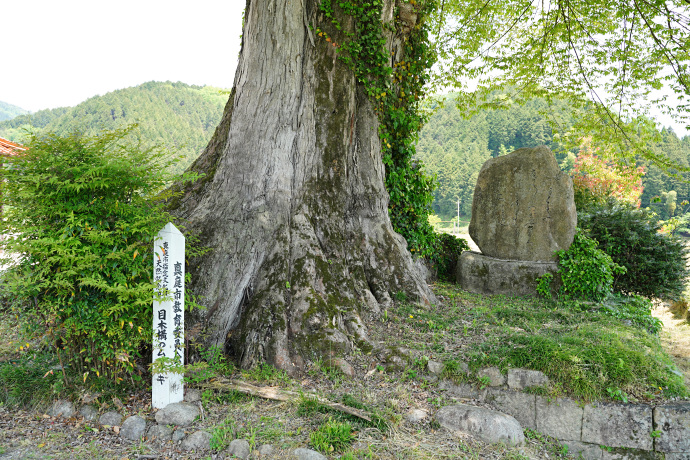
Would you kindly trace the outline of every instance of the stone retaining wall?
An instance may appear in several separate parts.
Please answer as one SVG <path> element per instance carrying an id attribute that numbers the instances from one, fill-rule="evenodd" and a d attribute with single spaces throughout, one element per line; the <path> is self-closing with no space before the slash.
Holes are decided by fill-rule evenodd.
<path id="1" fill-rule="evenodd" d="M 569 447 L 569 451 L 577 458 L 580 454 L 585 460 L 634 459 L 656 459 L 663 458 L 670 460 L 690 459 L 690 402 L 686 401 L 654 406 L 643 404 L 603 403 L 586 404 L 566 398 L 550 398 L 522 392 L 527 387 L 534 386 L 535 381 L 544 382 L 545 376 L 538 372 L 511 368 L 506 379 L 493 379 L 487 388 L 479 389 L 467 383 L 456 384 L 448 380 L 441 381 L 440 387 L 447 390 L 449 394 L 460 398 L 475 399 L 488 404 L 500 411 L 514 417 L 522 426 L 556 438 Z"/>

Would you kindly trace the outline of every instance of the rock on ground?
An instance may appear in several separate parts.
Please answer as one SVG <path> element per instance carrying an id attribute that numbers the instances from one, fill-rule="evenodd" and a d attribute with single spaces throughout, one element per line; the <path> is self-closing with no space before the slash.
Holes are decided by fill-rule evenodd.
<path id="1" fill-rule="evenodd" d="M 236 439 L 231 441 L 227 450 L 227 453 L 243 460 L 248 458 L 250 454 L 250 446 L 247 440 L 241 439 Z"/>
<path id="2" fill-rule="evenodd" d="M 101 415 L 99 419 L 99 424 L 103 426 L 120 426 L 123 418 L 122 415 L 115 411 L 110 411 Z"/>
<path id="3" fill-rule="evenodd" d="M 340 371 L 345 375 L 352 378 L 355 374 L 353 367 L 345 360 L 342 358 L 337 357 L 335 358 L 330 358 L 324 363 L 327 367 L 336 369 Z"/>
<path id="4" fill-rule="evenodd" d="M 269 457 L 274 454 L 275 449 L 272 445 L 268 444 L 263 444 L 258 450 L 258 451 L 260 458 L 263 457 Z"/>
<path id="5" fill-rule="evenodd" d="M 157 412 L 155 418 L 158 424 L 166 425 L 187 426 L 191 424 L 200 413 L 199 409 L 194 404 L 183 402 L 181 403 L 172 403 Z"/>
<path id="6" fill-rule="evenodd" d="M 97 420 L 98 416 L 98 410 L 92 405 L 85 405 L 80 408 L 79 412 L 81 416 L 83 416 L 85 421 L 93 421 Z"/>
<path id="7" fill-rule="evenodd" d="M 321 454 L 315 451 L 309 449 L 303 448 L 298 448 L 293 451 L 291 458 L 295 460 L 327 460 L 327 458 Z"/>
<path id="8" fill-rule="evenodd" d="M 74 416 L 76 412 L 74 405 L 70 401 L 64 400 L 58 400 L 54 402 L 47 414 L 56 417 L 61 417 L 68 418 Z"/>
<path id="9" fill-rule="evenodd" d="M 426 411 L 422 409 L 412 409 L 405 414 L 405 418 L 408 422 L 413 423 L 417 423 L 425 419 L 428 415 Z"/>
<path id="10" fill-rule="evenodd" d="M 212 437 L 210 433 L 203 431 L 196 431 L 187 437 L 182 443 L 181 447 L 185 450 L 205 451 L 210 449 L 210 441 Z"/>
<path id="11" fill-rule="evenodd" d="M 440 425 L 452 432 L 459 432 L 469 434 L 485 442 L 492 443 L 503 442 L 510 445 L 522 445 L 525 440 L 522 428 L 515 418 L 506 414 L 479 407 L 459 404 L 441 408 L 436 415 L 436 419 Z"/>
<path id="12" fill-rule="evenodd" d="M 166 425 L 162 425 L 154 424 L 149 429 L 146 435 L 149 441 L 155 441 L 163 443 L 168 441 L 172 439 L 173 432 L 172 428 L 171 428 Z"/>
<path id="13" fill-rule="evenodd" d="M 516 390 L 522 390 L 529 387 L 544 386 L 548 385 L 549 381 L 548 377 L 543 373 L 539 371 L 517 368 L 519 369 L 509 369 L 507 380 L 509 388 Z"/>
<path id="14" fill-rule="evenodd" d="M 137 415 L 134 415 L 129 417 L 123 422 L 120 430 L 120 434 L 123 438 L 135 441 L 141 439 L 144 435 L 146 431 L 146 420 L 141 417 Z"/>
<path id="15" fill-rule="evenodd" d="M 179 428 L 175 430 L 174 431 L 172 435 L 172 441 L 174 442 L 178 442 L 184 439 L 186 435 L 184 429 Z"/>
<path id="16" fill-rule="evenodd" d="M 480 378 L 484 377 L 488 379 L 488 386 L 495 387 L 501 386 L 505 383 L 506 379 L 504 375 L 500 371 L 497 367 L 491 367 L 482 369 L 477 372 L 477 376 Z"/>

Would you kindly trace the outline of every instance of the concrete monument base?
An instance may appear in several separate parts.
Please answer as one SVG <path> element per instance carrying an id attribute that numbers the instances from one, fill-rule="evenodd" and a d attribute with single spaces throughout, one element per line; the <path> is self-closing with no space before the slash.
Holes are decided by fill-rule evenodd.
<path id="1" fill-rule="evenodd" d="M 477 252 L 464 251 L 459 259 L 456 271 L 456 279 L 463 289 L 474 293 L 494 295 L 499 294 L 511 296 L 536 296 L 537 278 L 547 273 L 553 274 L 554 278 L 551 284 L 552 294 L 556 292 L 560 284 L 560 277 L 557 273 L 558 267 L 557 262 L 546 262 L 505 260 L 489 257 Z"/>

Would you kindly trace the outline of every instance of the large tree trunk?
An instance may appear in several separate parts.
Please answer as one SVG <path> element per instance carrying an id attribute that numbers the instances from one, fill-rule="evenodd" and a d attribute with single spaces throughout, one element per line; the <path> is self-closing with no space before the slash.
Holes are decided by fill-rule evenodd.
<path id="1" fill-rule="evenodd" d="M 393 231 L 388 215 L 388 201 L 378 135 L 378 118 L 352 71 L 337 59 L 337 48 L 308 29 L 323 23 L 323 16 L 318 10 L 319 0 L 251 0 L 247 2 L 242 50 L 233 89 L 222 121 L 208 147 L 191 168 L 208 175 L 186 189 L 176 211 L 213 251 L 191 265 L 193 291 L 208 308 L 202 315 L 209 334 L 208 343 L 226 347 L 246 368 L 264 360 L 292 373 L 308 360 L 344 351 L 353 345 L 367 347 L 366 320 L 391 301 L 391 295 L 402 291 L 411 299 L 428 303 L 433 295 L 413 262 L 402 237 Z M 390 33 L 387 44 L 392 60 L 402 55 L 403 33 Z M 394 0 L 385 0 L 384 21 L 393 19 Z M 354 30 L 353 21 L 344 16 L 339 18 L 345 29 Z"/>

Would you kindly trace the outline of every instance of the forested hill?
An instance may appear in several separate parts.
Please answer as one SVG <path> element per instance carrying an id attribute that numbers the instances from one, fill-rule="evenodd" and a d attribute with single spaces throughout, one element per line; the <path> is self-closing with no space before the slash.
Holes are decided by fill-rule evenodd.
<path id="1" fill-rule="evenodd" d="M 437 176 L 438 186 L 434 193 L 434 212 L 446 220 L 456 215 L 459 199 L 461 215 L 467 216 L 471 214 L 472 199 L 478 173 L 482 165 L 488 158 L 508 153 L 519 148 L 545 144 L 554 150 L 557 160 L 565 170 L 572 166 L 572 161 L 566 160 L 567 152 L 554 144 L 552 130 L 546 121 L 547 117 L 556 119 L 565 130 L 573 125 L 569 108 L 565 103 L 557 102 L 550 105 L 545 100 L 533 99 L 523 106 L 514 105 L 505 110 L 483 111 L 470 119 L 464 119 L 455 104 L 451 101 L 434 113 L 421 132 L 417 146 L 417 155 L 424 165 L 427 172 Z M 690 206 L 681 207 L 683 200 L 690 200 L 690 183 L 672 178 L 656 167 L 643 163 L 646 173 L 643 177 L 642 207 L 652 207 L 662 220 L 668 218 L 667 206 L 663 203 L 668 192 L 675 191 L 678 211 L 674 215 L 690 210 Z M 690 135 L 680 139 L 671 129 L 664 129 L 661 133 L 662 141 L 652 146 L 655 152 L 669 157 L 685 167 L 690 166 Z M 690 181 L 690 173 L 682 173 L 686 181 Z M 654 197 L 660 197 L 663 201 L 659 202 Z"/>
<path id="2" fill-rule="evenodd" d="M 138 86 L 115 91 L 88 99 L 74 107 L 44 110 L 28 115 L 22 115 L 0 123 L 0 136 L 16 142 L 25 142 L 27 130 L 35 132 L 48 131 L 60 134 L 76 132 L 92 135 L 103 129 L 121 128 L 135 123 L 139 125 L 140 138 L 144 140 L 144 145 L 160 145 L 181 156 L 184 160 L 177 168 L 183 169 L 196 158 L 206 145 L 219 122 L 228 96 L 227 92 L 218 88 L 193 86 L 178 82 L 148 82 Z"/>
<path id="3" fill-rule="evenodd" d="M 428 173 L 437 175 L 438 183 L 434 198 L 434 213 L 446 217 L 456 215 L 458 198 L 460 202 L 460 214 L 470 215 L 474 189 L 479 170 L 484 162 L 492 156 L 498 156 L 523 147 L 531 147 L 544 144 L 552 147 L 553 132 L 546 121 L 546 117 L 554 117 L 567 128 L 573 124 L 566 103 L 557 103 L 550 105 L 544 100 L 532 99 L 523 106 L 514 105 L 507 109 L 482 111 L 470 119 L 465 119 L 453 101 L 449 99 L 445 106 L 436 110 L 421 132 L 417 146 L 417 156 L 422 160 Z"/>
<path id="4" fill-rule="evenodd" d="M 19 115 L 28 113 L 28 111 L 14 105 L 0 101 L 0 121 L 11 119 Z"/>

